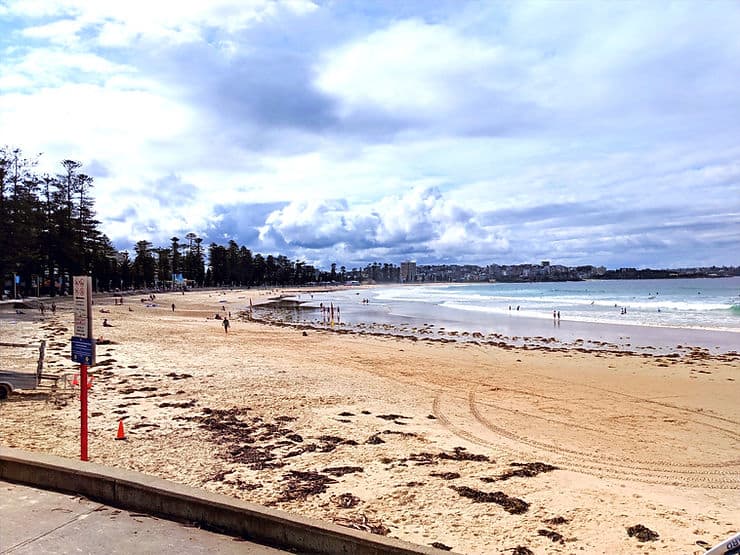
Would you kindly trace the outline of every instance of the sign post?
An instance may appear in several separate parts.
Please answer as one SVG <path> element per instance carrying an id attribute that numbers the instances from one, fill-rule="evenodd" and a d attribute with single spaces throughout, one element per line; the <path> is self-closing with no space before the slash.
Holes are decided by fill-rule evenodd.
<path id="1" fill-rule="evenodd" d="M 74 276 L 73 281 L 74 315 L 74 335 L 72 339 L 72 361 L 80 363 L 80 392 L 81 410 L 80 459 L 88 462 L 88 378 L 87 373 L 88 367 L 95 364 L 95 344 L 92 331 L 92 279 L 88 276 Z"/>

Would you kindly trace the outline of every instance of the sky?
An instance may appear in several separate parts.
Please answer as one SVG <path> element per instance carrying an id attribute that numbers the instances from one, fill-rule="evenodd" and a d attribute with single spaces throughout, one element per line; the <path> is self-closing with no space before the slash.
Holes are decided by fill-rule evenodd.
<path id="1" fill-rule="evenodd" d="M 62 159 L 80 160 L 83 173 L 93 176 L 97 215 L 116 248 L 130 250 L 142 238 L 166 247 L 170 237 L 195 232 L 207 244 L 234 241 L 262 254 L 280 254 L 325 268 L 334 261 L 349 268 L 373 262 L 512 264 L 550 260 L 553 264 L 653 268 L 740 264 L 740 2 L 466 1 L 241 0 L 177 1 L 0 0 L 0 144 L 21 148 L 26 156 L 39 155 L 37 171 L 60 174 Z"/>

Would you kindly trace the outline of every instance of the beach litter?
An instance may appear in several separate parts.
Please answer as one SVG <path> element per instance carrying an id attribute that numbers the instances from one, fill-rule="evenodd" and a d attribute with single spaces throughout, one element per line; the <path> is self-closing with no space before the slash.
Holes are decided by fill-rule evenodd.
<path id="1" fill-rule="evenodd" d="M 363 514 L 356 518 L 336 518 L 333 520 L 336 524 L 358 530 L 384 536 L 389 534 L 390 530 L 379 521 L 370 520 L 366 515 Z"/>
<path id="2" fill-rule="evenodd" d="M 337 496 L 331 496 L 329 500 L 340 508 L 350 508 L 354 507 L 360 503 L 360 499 L 351 493 L 347 492 Z"/>

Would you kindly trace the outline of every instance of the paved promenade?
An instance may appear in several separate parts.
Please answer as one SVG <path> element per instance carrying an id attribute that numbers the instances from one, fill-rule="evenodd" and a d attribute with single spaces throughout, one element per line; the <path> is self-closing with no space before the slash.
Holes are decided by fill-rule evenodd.
<path id="1" fill-rule="evenodd" d="M 271 548 L 141 513 L 118 509 L 74 495 L 66 494 L 0 481 L 0 555 L 63 554 L 162 554 L 171 553 L 241 555 L 277 555 L 291 552 Z"/>

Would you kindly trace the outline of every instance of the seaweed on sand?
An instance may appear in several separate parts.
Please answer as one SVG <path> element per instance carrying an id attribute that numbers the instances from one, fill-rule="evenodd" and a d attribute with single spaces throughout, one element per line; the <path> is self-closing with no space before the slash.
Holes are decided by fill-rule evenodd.
<path id="1" fill-rule="evenodd" d="M 325 492 L 328 488 L 329 484 L 337 483 L 337 481 L 330 477 L 319 473 L 315 471 L 289 471 L 283 478 L 287 483 L 276 502 L 287 502 L 299 500 L 304 500 L 311 495 L 316 495 Z"/>
<path id="2" fill-rule="evenodd" d="M 627 532 L 630 537 L 636 537 L 640 542 L 653 541 L 659 539 L 659 535 L 657 532 L 653 531 L 641 524 L 637 524 L 637 525 L 627 528 Z"/>
<path id="3" fill-rule="evenodd" d="M 491 492 L 485 492 L 465 486 L 449 486 L 460 495 L 471 499 L 475 502 L 494 503 L 501 505 L 504 509 L 511 514 L 522 514 L 528 511 L 529 503 L 521 499 L 509 496 L 501 491 Z"/>
<path id="4" fill-rule="evenodd" d="M 502 481 L 514 477 L 533 477 L 541 473 L 551 472 L 552 471 L 558 469 L 558 467 L 540 462 L 525 463 L 513 462 L 509 465 L 517 468 L 509 470 L 507 470 L 497 478 Z"/>
<path id="5" fill-rule="evenodd" d="M 455 447 L 452 453 L 441 452 L 438 456 L 440 459 L 460 461 L 492 462 L 488 456 L 468 453 L 464 447 Z"/>
<path id="6" fill-rule="evenodd" d="M 332 467 L 326 468 L 322 471 L 333 476 L 341 477 L 346 474 L 360 472 L 364 471 L 363 467 L 355 466 L 341 466 L 337 467 Z"/>
<path id="7" fill-rule="evenodd" d="M 557 532 L 550 530 L 544 529 L 540 529 L 537 531 L 538 535 L 546 537 L 550 539 L 554 542 L 564 543 L 563 536 Z"/>

